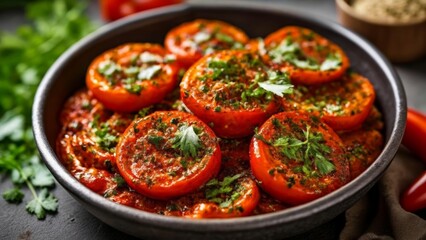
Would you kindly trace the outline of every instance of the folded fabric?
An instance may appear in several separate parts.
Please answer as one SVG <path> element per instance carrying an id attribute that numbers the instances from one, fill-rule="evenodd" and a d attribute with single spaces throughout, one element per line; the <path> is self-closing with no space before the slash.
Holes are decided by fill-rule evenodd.
<path id="1" fill-rule="evenodd" d="M 426 164 L 418 160 L 405 149 L 401 147 L 398 152 L 395 158 L 378 183 L 359 201 L 352 207 L 346 211 L 346 223 L 340 234 L 340 239 L 346 240 L 359 239 L 364 240 L 375 239 L 386 240 L 390 239 L 403 240 L 426 239 L 426 220 L 419 215 L 405 211 L 401 206 L 399 202 L 400 196 L 411 183 L 417 177 L 425 170 Z"/>

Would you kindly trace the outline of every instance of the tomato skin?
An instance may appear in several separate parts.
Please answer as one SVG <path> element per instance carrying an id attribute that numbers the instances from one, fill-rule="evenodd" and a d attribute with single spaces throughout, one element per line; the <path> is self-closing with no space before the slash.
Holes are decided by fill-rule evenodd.
<path id="1" fill-rule="evenodd" d="M 210 32 L 216 31 L 214 29 L 220 28 L 219 32 L 224 33 L 231 37 L 235 41 L 244 45 L 249 39 L 242 30 L 232 25 L 222 21 L 216 20 L 197 19 L 191 22 L 184 23 L 170 30 L 166 36 L 164 44 L 168 51 L 176 55 L 179 62 L 183 68 L 188 68 L 206 54 L 203 53 L 205 46 L 211 43 L 214 46 L 222 44 L 224 46 L 220 49 L 231 49 L 231 46 L 228 46 L 229 44 L 222 42 L 216 39 L 211 39 L 202 43 L 194 43 L 191 47 L 184 45 L 184 39 L 188 41 L 198 33 L 201 31 L 199 26 L 204 26 L 204 28 Z"/>
<path id="2" fill-rule="evenodd" d="M 180 3 L 184 0 L 100 0 L 100 4 L 101 12 L 103 18 L 108 21 L 113 21 L 126 16 L 142 11 L 154 8 Z"/>
<path id="3" fill-rule="evenodd" d="M 295 161 L 289 161 L 285 164 L 282 160 L 276 159 L 277 155 L 273 153 L 269 145 L 257 137 L 253 137 L 250 148 L 250 163 L 253 174 L 261 183 L 261 187 L 268 193 L 275 198 L 285 203 L 292 205 L 299 205 L 316 199 L 346 184 L 350 177 L 348 162 L 344 154 L 343 144 L 340 139 L 333 130 L 323 123 L 314 128 L 323 135 L 325 142 L 331 149 L 332 154 L 329 159 L 333 162 L 336 170 L 317 179 L 305 178 L 306 183 L 301 183 L 305 176 L 301 173 L 294 172 L 294 166 L 298 166 Z M 274 134 L 278 134 L 274 128 L 273 119 L 283 120 L 290 119 L 296 124 L 307 123 L 313 123 L 309 116 L 306 114 L 294 112 L 284 112 L 274 115 L 265 122 L 259 129 L 258 134 L 268 141 L 271 140 Z M 270 169 L 278 167 L 283 168 L 283 173 L 276 173 L 271 175 Z M 295 181 L 288 188 L 291 177 Z"/>
<path id="4" fill-rule="evenodd" d="M 258 56 L 247 50 L 226 50 L 218 52 L 206 56 L 201 59 L 186 72 L 180 84 L 181 94 L 181 98 L 186 107 L 199 118 L 211 126 L 214 131 L 219 137 L 226 138 L 239 138 L 252 135 L 254 129 L 279 110 L 280 104 L 276 99 L 269 100 L 261 99 L 249 99 L 245 102 L 240 98 L 241 93 L 228 94 L 233 98 L 235 98 L 237 102 L 241 103 L 237 109 L 220 101 L 216 101 L 216 97 L 213 94 L 220 92 L 231 92 L 227 86 L 219 81 L 208 80 L 200 82 L 198 74 L 203 74 L 210 59 L 229 59 L 231 55 L 241 60 L 245 55 Z M 238 82 L 247 86 L 251 85 L 254 70 L 250 69 L 251 75 L 246 74 L 247 79 L 232 82 L 234 83 Z M 207 92 L 203 92 L 199 90 L 204 84 L 208 85 L 211 90 Z M 244 107 L 245 103 L 250 104 L 250 107 Z M 242 68 L 246 66 L 239 66 Z"/>
<path id="5" fill-rule="evenodd" d="M 158 111 L 144 118 L 135 120 L 126 130 L 122 136 L 116 148 L 117 164 L 118 170 L 128 185 L 138 192 L 153 199 L 166 200 L 187 194 L 193 192 L 212 178 L 219 172 L 221 161 L 221 152 L 214 133 L 207 125 L 191 114 L 174 111 Z M 166 144 L 170 144 L 171 137 L 177 130 L 177 124 L 170 123 L 176 118 L 181 123 L 195 126 L 201 129 L 200 143 L 205 144 L 205 149 L 210 149 L 208 154 L 204 149 L 204 154 L 198 162 L 193 159 L 187 161 L 191 161 L 190 170 L 188 174 L 187 168 L 181 165 L 183 157 L 178 154 L 165 145 L 160 149 L 148 142 L 149 134 L 154 134 L 163 138 Z M 165 132 L 157 131 L 151 131 L 158 122 L 159 118 L 167 126 Z M 176 170 L 173 176 L 169 174 L 168 170 Z M 155 159 L 150 161 L 148 157 L 152 157 Z M 163 150 L 163 148 L 168 149 L 170 151 Z"/>
<path id="6" fill-rule="evenodd" d="M 266 50 L 269 51 L 272 45 L 276 45 L 288 37 L 292 37 L 299 44 L 303 53 L 312 58 L 323 61 L 327 54 L 331 52 L 339 54 L 341 58 L 341 65 L 336 69 L 326 71 L 314 70 L 300 68 L 289 63 L 290 62 L 278 63 L 273 63 L 269 56 L 265 53 L 264 57 L 267 62 L 274 67 L 288 72 L 293 83 L 298 84 L 311 85 L 324 83 L 337 80 L 344 75 L 350 64 L 348 58 L 342 49 L 337 45 L 332 42 L 309 29 L 295 26 L 286 26 L 270 34 L 266 37 L 264 42 Z M 314 49 L 318 46 L 327 49 L 321 51 Z M 305 35 L 314 35 L 309 39 L 305 39 Z"/>
<path id="7" fill-rule="evenodd" d="M 199 203 L 194 205 L 189 212 L 185 217 L 194 218 L 226 218 L 241 217 L 250 215 L 256 207 L 259 201 L 260 197 L 260 193 L 255 181 L 248 177 L 245 177 L 241 183 L 245 190 L 242 196 L 233 203 L 231 207 L 219 208 L 218 204 L 206 202 L 207 203 Z M 242 211 L 232 208 L 235 206 L 241 207 Z"/>
<path id="8" fill-rule="evenodd" d="M 348 155 L 350 171 L 351 175 L 351 179 L 355 179 L 358 176 L 370 166 L 380 154 L 383 147 L 383 138 L 380 132 L 374 129 L 359 129 L 361 130 L 350 131 L 352 132 L 338 133 L 343 142 L 345 146 Z"/>
<path id="9" fill-rule="evenodd" d="M 401 143 L 417 156 L 424 162 L 426 163 L 426 115 L 423 114 L 413 109 L 409 108 L 407 114 L 407 122 L 404 135 Z"/>
<path id="10" fill-rule="evenodd" d="M 126 77 L 120 76 L 117 83 L 113 86 L 99 71 L 98 69 L 103 62 L 110 60 L 114 61 L 118 65 L 122 67 L 126 67 L 130 66 L 132 57 L 146 52 L 164 57 L 168 53 L 159 45 L 146 43 L 142 44 L 138 43 L 132 43 L 123 45 L 107 51 L 96 58 L 89 67 L 86 77 L 86 86 L 92 91 L 94 96 L 107 108 L 119 112 L 133 112 L 143 108 L 162 101 L 168 93 L 170 93 L 177 84 L 178 65 L 175 63 L 158 63 L 157 65 L 161 66 L 161 73 L 152 79 L 134 83 L 141 88 L 141 92 L 138 94 L 131 93 L 124 88 L 124 81 Z"/>
<path id="11" fill-rule="evenodd" d="M 368 79 L 356 73 L 343 76 L 341 80 L 328 83 L 316 86 L 305 86 L 299 85 L 295 87 L 295 93 L 289 97 L 282 100 L 282 104 L 285 111 L 305 111 L 318 116 L 335 131 L 347 130 L 352 130 L 360 128 L 369 115 L 373 106 L 376 94 L 373 86 Z M 338 107 L 339 110 L 335 112 L 327 109 L 329 105 L 333 107 Z M 319 106 L 320 103 L 325 104 Z"/>

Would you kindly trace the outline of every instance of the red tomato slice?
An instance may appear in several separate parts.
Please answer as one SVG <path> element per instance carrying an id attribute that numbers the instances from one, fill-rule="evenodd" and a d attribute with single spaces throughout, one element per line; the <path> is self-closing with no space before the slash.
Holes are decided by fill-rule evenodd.
<path id="1" fill-rule="evenodd" d="M 67 102 L 60 115 L 63 126 L 62 130 L 57 139 L 57 151 L 67 168 L 71 169 L 75 167 L 94 168 L 103 170 L 107 170 L 115 166 L 115 147 L 118 142 L 119 136 L 126 129 L 133 119 L 133 115 L 129 114 L 112 113 L 104 108 L 93 96 L 87 89 L 83 89 L 72 96 Z"/>
<path id="2" fill-rule="evenodd" d="M 140 119 L 135 120 L 126 130 L 116 148 L 117 164 L 118 169 L 128 185 L 143 195 L 156 199 L 168 199 L 184 195 L 195 191 L 218 173 L 221 161 L 221 152 L 214 133 L 207 125 L 194 116 L 187 113 L 173 111 L 163 112 L 159 111 Z"/>
<path id="3" fill-rule="evenodd" d="M 180 85 L 181 89 L 181 98 L 186 107 L 199 118 L 210 125 L 217 135 L 224 138 L 237 138 L 252 135 L 254 128 L 258 126 L 274 113 L 278 111 L 279 107 L 277 100 L 273 94 L 265 91 L 257 96 L 248 96 L 254 94 L 258 91 L 263 91 L 256 81 L 261 78 L 265 78 L 267 74 L 263 64 L 260 60 L 260 57 L 246 50 L 228 50 L 215 53 L 204 57 L 191 67 L 185 74 Z"/>
<path id="4" fill-rule="evenodd" d="M 338 80 L 342 77 L 350 65 L 347 57 L 343 50 L 337 45 L 309 29 L 293 26 L 287 26 L 267 36 L 264 42 L 265 49 L 259 51 L 265 51 L 264 58 L 270 65 L 283 70 L 289 73 L 292 82 L 299 84 L 309 85 L 323 83 Z"/>
<path id="5" fill-rule="evenodd" d="M 368 130 L 373 129 L 378 131 L 382 131 L 384 126 L 383 117 L 381 112 L 373 105 L 371 110 L 368 116 L 362 125 L 362 128 Z"/>
<path id="6" fill-rule="evenodd" d="M 100 3 L 102 17 L 106 20 L 111 21 L 142 11 L 154 8 L 175 4 L 183 2 L 180 0 L 124 0 L 101 0 Z"/>
<path id="7" fill-rule="evenodd" d="M 380 132 L 374 129 L 368 130 L 363 129 L 344 133 L 339 135 L 345 145 L 348 156 L 351 175 L 351 179 L 355 178 L 368 168 L 375 160 L 380 154 L 383 147 L 383 138 Z"/>
<path id="8" fill-rule="evenodd" d="M 178 68 L 171 55 L 167 55 L 166 51 L 160 45 L 132 43 L 134 44 L 126 44 L 105 52 L 96 58 L 89 67 L 86 79 L 86 83 L 88 87 L 93 93 L 93 95 L 109 109 L 121 112 L 132 112 L 162 101 L 167 94 L 171 92 L 177 83 L 177 76 Z"/>
<path id="9" fill-rule="evenodd" d="M 226 199 L 220 204 L 209 202 L 205 202 L 196 204 L 183 216 L 191 218 L 229 218 L 246 216 L 251 214 L 256 207 L 258 203 L 260 196 L 259 190 L 256 184 L 256 182 L 249 177 L 241 176 L 233 187 L 233 191 L 228 194 L 222 194 L 218 196 Z M 232 201 L 229 201 L 233 199 L 231 198 L 236 198 Z"/>
<path id="10" fill-rule="evenodd" d="M 342 80 L 316 86 L 296 86 L 292 96 L 282 100 L 282 102 L 286 111 L 302 110 L 321 117 L 322 120 L 335 130 L 352 130 L 360 127 L 369 114 L 373 105 L 375 98 L 375 93 L 373 85 L 369 81 L 369 80 L 358 74 L 353 73 L 342 78 Z"/>
<path id="11" fill-rule="evenodd" d="M 218 50 L 233 49 L 242 49 L 244 45 L 248 40 L 248 38 L 242 30 L 232 25 L 221 21 L 213 20 L 197 19 L 195 21 L 184 23 L 169 31 L 165 39 L 165 45 L 168 51 L 176 55 L 179 62 L 186 68 L 190 66 L 203 56 Z"/>
<path id="12" fill-rule="evenodd" d="M 83 121 L 87 124 L 92 121 L 94 116 L 98 115 L 100 119 L 104 120 L 110 116 L 110 114 L 100 102 L 94 97 L 92 93 L 86 89 L 81 89 L 69 98 L 64 105 L 63 109 L 60 115 L 60 120 L 62 125 L 66 125 L 73 121 L 75 122 L 77 120 Z"/>
<path id="13" fill-rule="evenodd" d="M 260 127 L 259 131 L 252 140 L 250 148 L 250 163 L 253 174 L 260 182 L 260 186 L 270 195 L 283 202 L 292 205 L 302 204 L 318 198 L 343 186 L 350 179 L 349 167 L 342 142 L 332 129 L 318 119 L 305 114 L 294 112 L 284 112 L 272 116 Z"/>

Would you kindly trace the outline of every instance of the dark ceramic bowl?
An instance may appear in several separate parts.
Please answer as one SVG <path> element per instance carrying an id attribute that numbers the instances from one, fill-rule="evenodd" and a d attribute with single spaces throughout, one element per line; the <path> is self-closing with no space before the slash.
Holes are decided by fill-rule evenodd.
<path id="1" fill-rule="evenodd" d="M 398 148 L 404 131 L 406 110 L 405 94 L 399 78 L 387 60 L 374 47 L 354 33 L 336 24 L 307 16 L 301 12 L 278 9 L 259 4 L 250 4 L 243 6 L 228 4 L 189 4 L 151 11 L 118 21 L 105 26 L 72 47 L 56 61 L 44 78 L 37 92 L 33 109 L 33 129 L 38 148 L 48 167 L 61 185 L 91 213 L 110 226 L 132 235 L 145 238 L 180 239 L 274 239 L 292 236 L 312 229 L 334 218 L 348 208 L 371 188 L 380 177 L 391 162 Z M 350 59 L 354 70 L 368 77 L 374 85 L 377 92 L 377 104 L 384 114 L 385 128 L 384 132 L 386 144 L 380 156 L 363 174 L 345 186 L 330 194 L 309 203 L 280 212 L 236 219 L 194 220 L 157 215 L 141 211 L 114 203 L 91 191 L 78 182 L 63 166 L 55 153 L 55 141 L 59 128 L 59 113 L 66 99 L 76 91 L 84 86 L 85 72 L 90 62 L 98 55 L 106 50 L 127 42 L 162 42 L 168 30 L 179 24 L 197 18 L 220 19 L 231 23 L 245 30 L 250 37 L 262 37 L 286 25 L 298 25 L 310 28 L 340 45 L 346 52 Z"/>

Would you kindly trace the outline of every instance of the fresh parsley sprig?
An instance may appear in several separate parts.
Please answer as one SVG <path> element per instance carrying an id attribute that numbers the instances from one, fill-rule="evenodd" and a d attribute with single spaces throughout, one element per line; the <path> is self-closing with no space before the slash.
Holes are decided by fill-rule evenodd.
<path id="1" fill-rule="evenodd" d="M 16 33 L 0 32 L 0 144 L 0 174 L 7 177 L 14 183 L 15 187 L 5 191 L 1 194 L 5 200 L 12 203 L 19 203 L 25 198 L 21 188 L 26 185 L 31 193 L 32 197 L 26 208 L 29 213 L 34 214 L 40 219 L 44 218 L 47 213 L 57 211 L 57 199 L 47 191 L 55 184 L 50 173 L 40 161 L 34 142 L 31 129 L 31 111 L 32 103 L 37 87 L 43 76 L 53 62 L 71 45 L 94 29 L 93 25 L 84 14 L 85 5 L 82 1 L 72 0 L 57 0 L 51 1 L 45 0 L 30 3 L 26 9 L 27 16 L 34 24 L 26 25 L 19 28 Z"/>
<path id="2" fill-rule="evenodd" d="M 206 183 L 205 195 L 208 200 L 215 203 L 219 204 L 219 207 L 223 208 L 228 207 L 233 203 L 241 196 L 240 189 L 236 184 L 237 180 L 243 176 L 243 174 L 237 174 L 235 175 L 226 177 L 221 181 L 215 178 Z"/>
<path id="3" fill-rule="evenodd" d="M 180 150 L 185 157 L 189 157 L 196 158 L 198 155 L 198 151 L 201 147 L 201 145 L 199 137 L 199 133 L 193 126 L 183 125 L 178 129 L 178 130 L 175 136 L 172 140 L 172 148 Z"/>
<path id="4" fill-rule="evenodd" d="M 243 101 L 247 101 L 248 98 L 257 98 L 264 97 L 267 99 L 272 99 L 272 93 L 280 97 L 284 97 L 284 94 L 289 94 L 293 93 L 294 85 L 291 84 L 288 74 L 284 72 L 279 71 L 275 71 L 269 70 L 267 73 L 266 77 L 261 75 L 262 74 L 257 74 L 248 88 L 241 93 L 241 97 Z"/>
<path id="5" fill-rule="evenodd" d="M 304 69 L 316 70 L 325 71 L 336 69 L 340 67 L 342 63 L 341 55 L 335 53 L 327 55 L 326 59 L 321 63 L 319 63 L 315 60 L 306 56 L 302 51 L 300 45 L 289 37 L 287 37 L 276 47 L 270 50 L 269 50 L 268 54 L 271 58 L 273 62 L 278 63 L 288 62 L 292 64 L 297 67 Z"/>
<path id="6" fill-rule="evenodd" d="M 302 171 L 307 175 L 312 175 L 313 171 L 312 166 L 315 166 L 318 171 L 321 175 L 325 175 L 335 170 L 335 167 L 333 163 L 329 161 L 326 157 L 331 151 L 329 147 L 324 143 L 324 139 L 321 133 L 313 133 L 309 131 L 311 127 L 307 124 L 306 131 L 303 129 L 304 139 L 305 140 L 301 140 L 295 137 L 291 136 L 284 136 L 277 139 L 273 142 L 273 146 L 279 147 L 282 153 L 288 158 L 292 160 L 299 161 L 303 161 Z"/>

